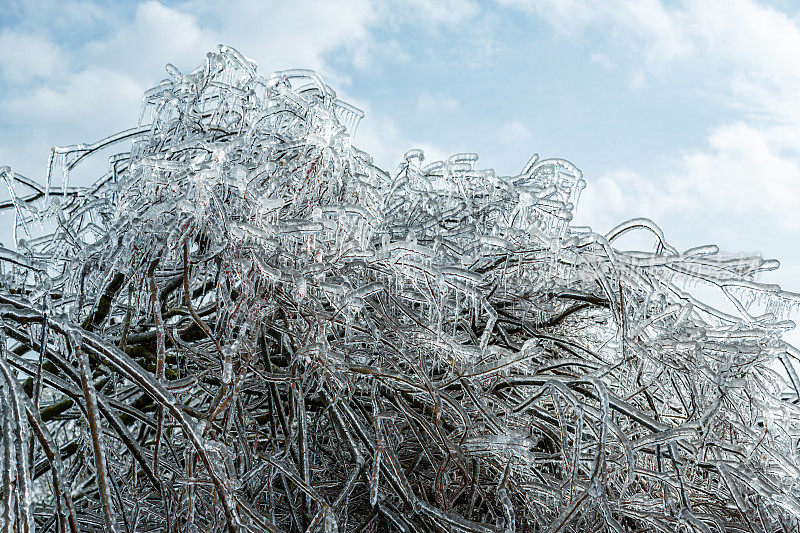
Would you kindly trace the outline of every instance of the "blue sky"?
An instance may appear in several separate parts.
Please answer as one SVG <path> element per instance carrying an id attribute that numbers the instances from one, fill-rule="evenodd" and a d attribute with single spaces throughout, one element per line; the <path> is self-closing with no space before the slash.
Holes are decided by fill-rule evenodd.
<path id="1" fill-rule="evenodd" d="M 355 143 L 373 154 L 380 165 L 392 169 L 409 148 L 424 148 L 428 161 L 459 151 L 479 152 L 482 164 L 506 175 L 519 171 L 532 153 L 569 159 L 583 170 L 588 183 L 575 218 L 603 233 L 627 217 L 648 216 L 656 220 L 679 249 L 715 242 L 728 251 L 757 251 L 782 260 L 782 270 L 766 279 L 800 292 L 800 6 L 797 2 L 613 0 L 499 0 L 495 2 L 456 0 L 285 2 L 255 1 L 115 2 L 14 0 L 0 5 L 0 161 L 31 177 L 42 178 L 50 145 L 93 141 L 137 123 L 141 93 L 165 77 L 164 64 L 170 61 L 183 70 L 192 70 L 217 43 L 230 44 L 258 62 L 261 73 L 295 67 L 317 69 L 343 98 L 366 110 Z"/>

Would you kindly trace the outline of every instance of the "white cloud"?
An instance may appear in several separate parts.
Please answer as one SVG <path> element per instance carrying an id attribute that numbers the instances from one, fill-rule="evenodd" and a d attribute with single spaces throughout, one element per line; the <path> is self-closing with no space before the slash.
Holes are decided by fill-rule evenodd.
<path id="1" fill-rule="evenodd" d="M 67 133 L 104 135 L 134 124 L 138 117 L 139 102 L 146 86 L 138 83 L 131 77 L 121 72 L 102 69 L 87 69 L 65 78 L 63 82 L 38 86 L 2 102 L 0 108 L 6 116 L 18 124 L 35 125 L 39 128 L 48 128 L 62 134 Z M 78 138 L 73 142 L 81 142 Z"/>
<path id="2" fill-rule="evenodd" d="M 782 12 L 749 0 L 708 0 L 700 2 L 667 3 L 657 0 L 498 0 L 499 3 L 534 13 L 548 21 L 556 31 L 572 39 L 594 44 L 593 57 L 627 55 L 630 68 L 650 76 L 664 77 L 674 73 L 681 74 L 701 72 L 700 79 L 734 103 L 751 111 L 786 114 L 786 104 L 790 104 L 796 120 L 800 114 L 800 105 L 793 103 L 800 85 L 800 27 L 797 20 Z"/>
<path id="3" fill-rule="evenodd" d="M 673 223 L 678 219 L 714 218 L 723 226 L 737 220 L 740 226 L 749 221 L 785 234 L 797 234 L 800 230 L 800 165 L 796 158 L 781 155 L 782 134 L 780 130 L 765 130 L 742 123 L 717 128 L 710 136 L 708 146 L 676 158 L 674 166 L 666 171 L 659 181 L 648 179 L 631 170 L 620 170 L 589 181 L 588 188 L 582 197 L 580 215 L 583 220 L 605 230 L 621 219 L 644 216 Z"/>
<path id="4" fill-rule="evenodd" d="M 721 225 L 741 224 L 744 219 L 756 220 L 788 235 L 800 235 L 800 101 L 796 98 L 800 91 L 800 27 L 796 18 L 750 0 L 716 0 L 668 3 L 657 0 L 499 0 L 503 3 L 547 19 L 560 36 L 591 46 L 593 57 L 602 59 L 608 69 L 627 69 L 633 89 L 652 83 L 674 83 L 682 79 L 694 80 L 699 95 L 725 105 L 739 117 L 711 128 L 705 145 L 678 155 L 669 167 L 662 168 L 654 179 L 624 168 L 590 180 L 582 201 L 581 209 L 589 218 L 604 227 L 624 216 L 648 216 L 669 222 L 684 217 L 715 217 Z"/>
<path id="5" fill-rule="evenodd" d="M 0 32 L 0 75 L 4 81 L 19 85 L 28 84 L 38 79 L 49 78 L 63 71 L 66 59 L 58 47 L 45 37 L 33 33 L 14 31 L 5 29 Z"/>
<path id="6" fill-rule="evenodd" d="M 133 20 L 127 24 L 122 24 L 109 38 L 97 40 L 87 45 L 87 63 L 93 66 L 101 65 L 108 69 L 124 72 L 146 83 L 152 83 L 158 80 L 157 76 L 166 77 L 163 67 L 168 61 L 183 69 L 191 69 L 201 63 L 204 52 L 214 49 L 218 43 L 218 35 L 212 29 L 201 26 L 195 16 L 164 5 L 154 0 L 137 5 Z"/>
<path id="7" fill-rule="evenodd" d="M 800 204 L 800 165 L 796 159 L 782 156 L 777 149 L 776 137 L 771 130 L 754 127 L 741 123 L 718 129 L 711 134 L 709 150 L 690 154 L 684 158 L 685 171 L 675 180 L 674 185 L 684 191 L 713 202 L 713 208 L 720 211 L 726 210 L 732 213 L 741 213 L 753 210 L 763 210 L 780 222 L 785 228 L 800 229 L 800 213 L 796 212 Z"/>

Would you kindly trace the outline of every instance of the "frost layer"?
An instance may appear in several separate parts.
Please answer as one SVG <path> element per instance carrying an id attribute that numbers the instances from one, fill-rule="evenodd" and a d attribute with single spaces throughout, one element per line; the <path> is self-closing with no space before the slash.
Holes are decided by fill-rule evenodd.
<path id="1" fill-rule="evenodd" d="M 0 526 L 17 530 L 154 531 L 592 531 L 772 531 L 799 527 L 798 385 L 791 361 L 799 356 L 781 337 L 794 324 L 779 318 L 798 296 L 755 281 L 758 273 L 778 266 L 759 257 L 723 257 L 713 245 L 677 252 L 649 219 L 634 219 L 603 235 L 569 225 L 584 182 L 579 170 L 567 161 L 532 158 L 517 177 L 476 168 L 476 154 L 460 154 L 426 165 L 422 151 L 410 150 L 394 173 L 384 172 L 350 142 L 362 112 L 338 100 L 333 91 L 311 71 L 285 71 L 261 78 L 253 62 L 222 46 L 190 75 L 168 66 L 171 79 L 145 93 L 140 126 L 97 143 L 53 149 L 44 187 L 4 167 L 19 238 L 19 251 L 1 250 L 0 309 L 3 335 L 0 388 L 3 489 Z M 122 152 L 111 156 L 108 171 L 89 187 L 70 184 L 75 167 L 112 147 Z M 624 251 L 615 247 L 616 238 L 633 231 L 651 234 L 654 251 Z M 719 297 L 705 302 L 691 296 L 696 287 L 712 287 Z"/>

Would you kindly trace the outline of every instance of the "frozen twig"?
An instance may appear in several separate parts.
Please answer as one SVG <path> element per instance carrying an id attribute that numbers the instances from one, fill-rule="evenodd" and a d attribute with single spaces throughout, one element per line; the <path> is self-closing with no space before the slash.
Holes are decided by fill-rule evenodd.
<path id="1" fill-rule="evenodd" d="M 757 256 L 724 256 L 712 245 L 679 252 L 652 220 L 634 218 L 604 235 L 569 225 L 585 181 L 569 161 L 533 157 L 515 177 L 477 168 L 475 153 L 426 164 L 421 150 L 409 150 L 393 174 L 383 171 L 351 143 L 361 112 L 343 101 L 312 71 L 291 70 L 261 77 L 251 59 L 222 46 L 190 74 L 168 67 L 171 78 L 145 94 L 140 126 L 95 143 L 54 149 L 45 186 L 2 167 L 11 194 L 0 209 L 14 210 L 21 239 L 17 252 L 0 248 L 0 316 L 9 347 L 3 351 L 0 407 L 3 478 L 0 529 L 234 531 L 449 531 L 728 530 L 770 531 L 800 527 L 800 412 L 795 350 L 782 339 L 799 296 L 756 279 L 778 265 Z M 75 167 L 114 145 L 121 147 L 104 175 L 88 187 L 69 186 Z M 621 250 L 622 237 L 640 231 L 654 239 L 653 250 Z M 717 300 L 696 297 L 698 283 L 718 291 Z"/>

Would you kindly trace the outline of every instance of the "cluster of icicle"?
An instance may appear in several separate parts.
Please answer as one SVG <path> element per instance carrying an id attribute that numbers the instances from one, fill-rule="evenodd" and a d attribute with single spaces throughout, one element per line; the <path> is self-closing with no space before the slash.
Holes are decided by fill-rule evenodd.
<path id="1" fill-rule="evenodd" d="M 222 46 L 189 75 L 168 66 L 171 79 L 145 93 L 141 125 L 98 143 L 54 149 L 45 186 L 3 169 L 12 199 L 1 206 L 16 216 L 18 251 L 0 251 L 2 487 L 0 531 L 512 532 L 557 531 L 790 531 L 800 527 L 800 407 L 792 362 L 799 354 L 781 338 L 793 325 L 778 314 L 798 297 L 754 280 L 757 273 L 778 266 L 758 257 L 724 257 L 711 245 L 679 253 L 648 219 L 631 220 L 605 236 L 569 225 L 584 180 L 568 161 L 532 159 L 516 177 L 477 169 L 471 153 L 424 165 L 421 151 L 410 150 L 393 175 L 381 170 L 350 142 L 361 112 L 343 102 L 311 71 L 287 71 L 259 77 L 254 62 Z M 117 146 L 106 173 L 88 187 L 69 183 L 75 165 Z M 618 250 L 614 240 L 628 231 L 650 232 L 656 244 L 652 252 Z M 694 299 L 688 288 L 700 284 L 718 289 L 717 306 Z"/>

